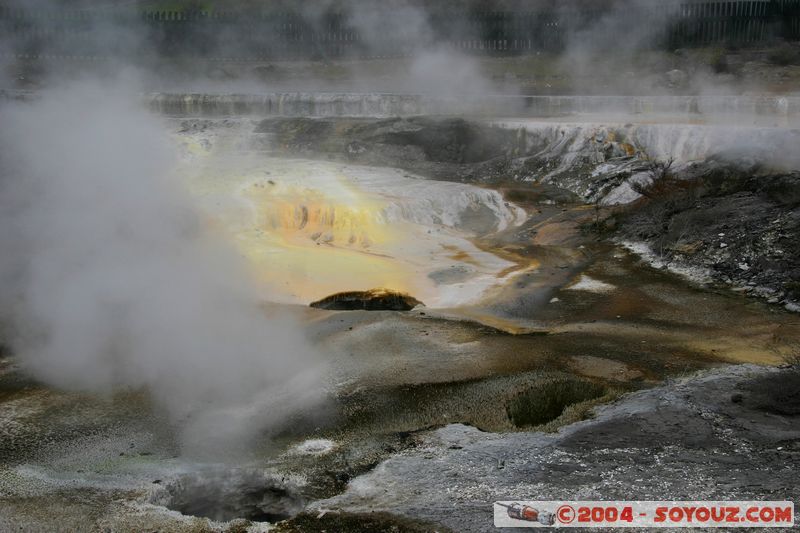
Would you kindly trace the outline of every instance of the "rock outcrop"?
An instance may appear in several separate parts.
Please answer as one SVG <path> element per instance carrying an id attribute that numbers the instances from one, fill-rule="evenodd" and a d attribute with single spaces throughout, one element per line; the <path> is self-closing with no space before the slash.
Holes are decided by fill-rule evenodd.
<path id="1" fill-rule="evenodd" d="M 660 265 L 675 270 L 688 269 L 704 273 L 705 278 L 731 286 L 734 290 L 766 299 L 770 303 L 779 304 L 792 311 L 800 310 L 800 192 L 800 173 L 774 174 L 739 168 L 710 160 L 689 171 L 652 186 L 647 199 L 623 216 L 616 233 L 621 240 L 645 243 L 652 250 L 657 250 Z"/>
<path id="2" fill-rule="evenodd" d="M 359 310 L 378 311 L 382 310 L 397 311 L 408 311 L 419 305 L 424 305 L 422 302 L 405 293 L 386 289 L 373 289 L 365 291 L 351 291 L 338 293 L 311 303 L 310 307 L 331 310 Z"/>
<path id="3" fill-rule="evenodd" d="M 534 498 L 541 494 L 554 499 L 627 499 L 634 493 L 638 499 L 713 500 L 797 499 L 796 469 L 800 466 L 797 386 L 800 381 L 798 370 L 741 365 L 713 370 L 628 395 L 614 404 L 598 408 L 593 419 L 567 426 L 557 433 L 526 432 L 499 434 L 489 433 L 464 425 L 450 425 L 419 435 L 417 447 L 384 461 L 369 473 L 352 480 L 342 495 L 312 503 L 312 510 L 359 512 L 388 512 L 435 522 L 456 531 L 485 531 L 492 525 L 492 502 L 510 497 Z"/>

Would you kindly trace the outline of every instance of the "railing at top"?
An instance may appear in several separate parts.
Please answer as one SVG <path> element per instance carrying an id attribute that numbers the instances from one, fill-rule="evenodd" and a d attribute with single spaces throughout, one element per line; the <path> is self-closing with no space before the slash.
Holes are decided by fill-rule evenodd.
<path id="1" fill-rule="evenodd" d="M 588 46 L 594 38 L 627 29 L 648 37 L 646 45 L 673 48 L 718 44 L 754 45 L 770 40 L 800 40 L 800 0 L 763 0 L 656 2 L 576 2 L 578 0 L 522 4 L 514 11 L 489 11 L 477 8 L 454 11 L 442 7 L 426 9 L 414 21 L 394 16 L 391 6 L 378 13 L 373 8 L 345 11 L 320 11 L 313 15 L 298 12 L 168 11 L 147 12 L 131 10 L 23 10 L 0 7 L 0 52 L 31 57 L 46 55 L 77 57 L 129 57 L 166 56 L 229 60 L 318 59 L 337 57 L 384 57 L 409 55 L 425 47 L 445 46 L 476 54 L 512 55 L 544 50 L 559 50 L 577 36 Z M 619 29 L 608 25 L 620 13 L 626 14 Z M 618 35 L 620 46 L 627 36 Z"/>

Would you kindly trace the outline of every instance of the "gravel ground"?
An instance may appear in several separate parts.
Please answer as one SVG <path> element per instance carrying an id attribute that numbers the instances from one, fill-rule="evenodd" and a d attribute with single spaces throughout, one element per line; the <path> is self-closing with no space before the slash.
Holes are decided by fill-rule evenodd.
<path id="1" fill-rule="evenodd" d="M 742 365 L 718 369 L 675 380 L 657 388 L 631 394 L 611 405 L 599 408 L 594 419 L 571 425 L 554 434 L 535 433 L 489 434 L 464 425 L 451 425 L 429 433 L 421 445 L 387 460 L 370 473 L 353 480 L 345 494 L 313 504 L 315 508 L 361 512 L 384 511 L 430 520 L 458 531 L 485 531 L 492 528 L 492 501 L 513 499 L 730 500 L 796 500 L 800 495 L 796 473 L 800 463 L 800 397 L 797 393 L 800 380 L 797 370 Z"/>

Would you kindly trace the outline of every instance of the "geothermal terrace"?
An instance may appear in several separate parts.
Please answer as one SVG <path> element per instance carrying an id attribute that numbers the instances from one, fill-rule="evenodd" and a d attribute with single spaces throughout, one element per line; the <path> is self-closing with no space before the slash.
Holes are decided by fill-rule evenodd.
<path id="1" fill-rule="evenodd" d="M 139 97 L 170 148 L 169 182 L 184 191 L 199 220 L 180 239 L 204 227 L 237 256 L 265 321 L 293 319 L 322 358 L 321 397 L 226 404 L 221 418 L 202 418 L 215 399 L 203 393 L 198 409 L 182 411 L 196 396 L 181 390 L 188 403 L 166 415 L 154 397 L 135 385 L 96 396 L 51 387 L 29 377 L 15 358 L 0 358 L 0 528 L 80 528 L 86 521 L 111 530 L 218 531 L 307 530 L 485 531 L 492 517 L 491 502 L 523 494 L 548 499 L 627 499 L 789 499 L 799 496 L 797 481 L 797 370 L 779 367 L 799 343 L 797 274 L 798 99 L 790 97 L 483 97 L 480 102 L 409 95 L 341 94 L 202 95 L 153 93 Z M 339 292 L 382 288 L 407 293 L 425 304 L 406 312 L 313 309 L 308 304 Z M 279 328 L 258 339 L 294 356 Z M 189 259 L 180 268 L 202 270 L 189 251 L 169 245 Z M 5 93 L 10 100 L 39 101 L 35 93 Z M 224 302 L 197 299 L 197 306 L 213 307 Z M 236 381 L 213 393 L 225 398 Z M 248 431 L 269 417 L 268 430 Z M 188 362 L 177 373 L 197 376 Z M 122 227 L 114 240 L 138 230 Z M 212 360 L 227 358 L 224 345 Z"/>

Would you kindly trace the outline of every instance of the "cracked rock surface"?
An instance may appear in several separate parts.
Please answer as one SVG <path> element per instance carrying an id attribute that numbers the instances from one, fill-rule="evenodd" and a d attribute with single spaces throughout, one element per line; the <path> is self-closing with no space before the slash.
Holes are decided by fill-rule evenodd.
<path id="1" fill-rule="evenodd" d="M 598 409 L 594 419 L 567 426 L 556 434 L 534 433 L 491 434 L 463 425 L 452 425 L 430 432 L 419 446 L 388 459 L 371 472 L 353 480 L 345 494 L 313 504 L 316 508 L 357 512 L 385 511 L 429 520 L 458 531 L 484 531 L 492 527 L 492 501 L 509 499 L 648 500 L 795 500 L 800 494 L 797 472 L 800 465 L 799 371 L 743 365 L 716 369 L 628 395 L 616 403 Z"/>

